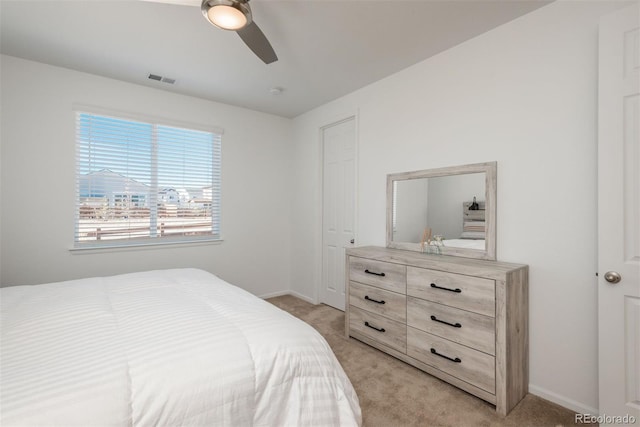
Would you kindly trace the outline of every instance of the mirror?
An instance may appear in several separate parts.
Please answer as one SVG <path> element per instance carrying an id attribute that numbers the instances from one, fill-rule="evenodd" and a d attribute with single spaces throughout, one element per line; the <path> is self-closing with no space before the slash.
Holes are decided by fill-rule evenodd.
<path id="1" fill-rule="evenodd" d="M 495 233 L 496 229 L 496 185 L 497 165 L 496 161 L 466 165 L 393 174 L 387 175 L 387 247 L 437 254 L 492 260 L 496 259 Z"/>

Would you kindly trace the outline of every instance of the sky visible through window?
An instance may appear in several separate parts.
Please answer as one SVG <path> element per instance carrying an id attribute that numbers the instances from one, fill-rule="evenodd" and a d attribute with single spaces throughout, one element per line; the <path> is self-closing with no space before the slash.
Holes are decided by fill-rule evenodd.
<path id="1" fill-rule="evenodd" d="M 79 165 L 80 173 L 85 174 L 108 170 L 147 185 L 151 185 L 151 175 L 154 138 L 156 132 L 158 177 L 158 188 L 200 188 L 211 186 L 213 146 L 213 133 L 172 127 L 103 116 L 80 113 L 78 135 L 81 140 L 92 142 L 86 147 Z M 192 174 L 188 172 L 195 168 L 199 173 Z"/>

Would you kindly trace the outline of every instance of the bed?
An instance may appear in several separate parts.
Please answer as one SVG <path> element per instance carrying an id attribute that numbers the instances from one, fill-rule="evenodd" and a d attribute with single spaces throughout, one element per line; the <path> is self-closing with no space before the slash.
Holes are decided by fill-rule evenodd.
<path id="1" fill-rule="evenodd" d="M 1 289 L 1 369 L 0 422 L 1 426 L 28 425 L 241 426 L 349 426 L 361 424 L 361 412 L 355 391 L 324 338 L 308 324 L 205 271 L 194 269 L 172 269 L 30 286 L 9 287 Z"/>
<path id="2" fill-rule="evenodd" d="M 471 239 L 467 238 L 463 239 L 460 239 L 447 239 L 443 241 L 444 246 L 450 247 L 470 249 L 479 250 L 485 250 L 485 239 Z"/>
<path id="3" fill-rule="evenodd" d="M 458 248 L 481 250 L 485 250 L 486 246 L 485 242 L 486 224 L 485 220 L 486 206 L 485 200 L 477 202 L 474 196 L 473 202 L 462 202 L 462 232 L 459 238 L 445 240 L 445 245 Z"/>

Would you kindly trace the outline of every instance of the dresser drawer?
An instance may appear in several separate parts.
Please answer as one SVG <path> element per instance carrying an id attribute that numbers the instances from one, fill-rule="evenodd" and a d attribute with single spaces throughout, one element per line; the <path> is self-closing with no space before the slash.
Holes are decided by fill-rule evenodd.
<path id="1" fill-rule="evenodd" d="M 349 304 L 368 311 L 373 312 L 397 321 L 406 322 L 406 315 L 407 311 L 405 295 L 383 290 L 375 287 L 354 282 L 350 282 L 349 287 Z"/>
<path id="2" fill-rule="evenodd" d="M 490 354 L 495 356 L 495 318 L 467 311 L 412 297 L 407 297 L 407 325 L 423 331 Z"/>
<path id="3" fill-rule="evenodd" d="M 350 306 L 349 317 L 350 330 L 357 332 L 396 350 L 406 354 L 406 324 L 394 321 L 382 316 L 362 310 L 354 306 Z"/>
<path id="4" fill-rule="evenodd" d="M 494 280 L 414 267 L 407 267 L 407 295 L 436 302 L 461 309 L 495 317 L 495 284 Z"/>
<path id="5" fill-rule="evenodd" d="M 361 283 L 404 294 L 406 293 L 406 266 L 402 265 L 350 256 L 349 259 L 349 280 Z"/>
<path id="6" fill-rule="evenodd" d="M 407 332 L 407 355 L 412 357 L 490 393 L 495 395 L 495 357 L 486 354 L 436 336 L 408 327 Z"/>

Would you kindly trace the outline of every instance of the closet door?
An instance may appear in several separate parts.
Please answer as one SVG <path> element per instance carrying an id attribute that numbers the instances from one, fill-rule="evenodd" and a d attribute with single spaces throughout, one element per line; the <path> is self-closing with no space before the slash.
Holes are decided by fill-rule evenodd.
<path id="1" fill-rule="evenodd" d="M 355 117 L 322 128 L 323 170 L 323 215 L 322 222 L 323 226 L 322 247 L 322 277 L 320 293 L 320 302 L 325 303 L 341 310 L 345 311 L 345 249 L 354 246 L 355 232 L 355 179 L 356 175 L 355 160 L 356 134 Z"/>

